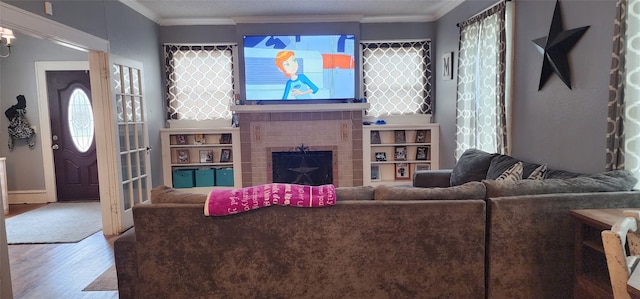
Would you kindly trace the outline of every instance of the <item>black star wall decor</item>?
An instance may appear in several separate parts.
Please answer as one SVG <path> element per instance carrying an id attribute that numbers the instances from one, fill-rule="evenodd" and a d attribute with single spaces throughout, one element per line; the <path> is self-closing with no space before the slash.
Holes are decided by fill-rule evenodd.
<path id="1" fill-rule="evenodd" d="M 569 66 L 567 58 L 568 53 L 587 30 L 590 26 L 582 27 L 570 30 L 563 30 L 563 24 L 558 0 L 556 2 L 552 21 L 548 36 L 539 38 L 532 41 L 538 48 L 543 56 L 543 62 L 538 91 L 541 90 L 543 86 L 554 72 L 571 90 L 571 79 Z"/>

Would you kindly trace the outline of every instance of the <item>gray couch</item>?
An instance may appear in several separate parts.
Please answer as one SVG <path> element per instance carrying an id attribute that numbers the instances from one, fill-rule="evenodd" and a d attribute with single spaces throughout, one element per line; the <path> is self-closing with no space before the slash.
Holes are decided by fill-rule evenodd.
<path id="1" fill-rule="evenodd" d="M 422 171 L 414 174 L 413 184 L 426 192 L 450 192 L 449 198 L 466 198 L 458 189 L 469 184 L 482 183 L 486 189 L 485 199 L 487 203 L 487 241 L 486 246 L 487 298 L 573 298 L 575 222 L 567 213 L 575 209 L 640 208 L 640 192 L 632 190 L 637 180 L 628 171 L 612 171 L 595 174 L 581 174 L 558 170 L 548 170 L 545 180 L 498 181 L 494 179 L 516 162 L 524 162 L 523 178 L 540 165 L 523 161 L 504 155 L 491 154 L 476 150 L 470 150 L 464 153 L 453 170 Z"/>
<path id="2" fill-rule="evenodd" d="M 623 171 L 586 175 L 555 171 L 561 178 L 507 182 L 483 178 L 441 187 L 396 187 L 388 186 L 336 188 L 337 205 L 324 208 L 300 208 L 275 206 L 229 216 L 212 218 L 203 216 L 204 195 L 191 194 L 166 187 L 156 187 L 152 192 L 153 204 L 136 206 L 133 211 L 135 227 L 116 240 L 114 246 L 120 298 L 537 298 L 573 298 L 574 222 L 567 212 L 574 209 L 609 208 L 640 208 L 640 192 L 630 191 L 636 180 Z M 445 176 L 446 171 L 435 171 L 437 177 Z M 446 177 L 451 181 L 452 169 Z"/>
<path id="3" fill-rule="evenodd" d="M 203 212 L 203 196 L 181 192 L 165 187 L 156 187 L 152 193 L 153 204 L 134 206 L 133 213 L 135 226 L 117 239 L 114 246 L 120 298 L 429 298 L 485 298 L 485 203 L 481 198 L 461 201 L 443 200 L 355 200 L 374 197 L 373 187 L 337 188 L 337 205 L 323 208 L 304 208 L 272 206 L 224 217 L 204 217 Z"/>

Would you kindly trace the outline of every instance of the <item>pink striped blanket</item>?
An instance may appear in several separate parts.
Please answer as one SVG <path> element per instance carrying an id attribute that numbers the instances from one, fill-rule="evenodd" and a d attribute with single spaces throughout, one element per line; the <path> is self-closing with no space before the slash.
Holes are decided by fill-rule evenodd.
<path id="1" fill-rule="evenodd" d="M 330 206 L 335 204 L 335 188 L 332 184 L 317 186 L 313 186 L 290 184 L 274 183 L 249 187 L 232 189 L 215 189 L 210 192 L 205 202 L 204 213 L 207 216 L 222 216 L 234 214 L 273 205 L 304 207 L 323 207 Z"/>

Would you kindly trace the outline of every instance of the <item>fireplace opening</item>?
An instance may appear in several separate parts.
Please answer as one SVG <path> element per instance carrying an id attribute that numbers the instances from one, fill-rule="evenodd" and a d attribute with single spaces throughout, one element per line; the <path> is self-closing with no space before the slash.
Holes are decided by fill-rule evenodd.
<path id="1" fill-rule="evenodd" d="M 333 184 L 333 155 L 332 151 L 300 151 L 296 152 L 272 152 L 272 178 L 274 183 L 285 183 L 305 185 L 316 186 L 327 184 Z"/>

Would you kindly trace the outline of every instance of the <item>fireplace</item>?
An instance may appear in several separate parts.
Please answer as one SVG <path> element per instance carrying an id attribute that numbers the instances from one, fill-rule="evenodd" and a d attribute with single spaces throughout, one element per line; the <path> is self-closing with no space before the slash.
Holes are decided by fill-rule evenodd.
<path id="1" fill-rule="evenodd" d="M 327 184 L 333 184 L 333 155 L 332 151 L 308 151 L 302 146 L 299 151 L 272 152 L 272 181 L 275 183 L 285 183 L 316 186 Z"/>
<path id="2" fill-rule="evenodd" d="M 276 179 L 282 175 L 278 173 L 274 174 L 272 157 L 272 153 L 279 152 L 287 152 L 291 153 L 300 152 L 299 145 L 307 147 L 309 152 L 328 151 L 332 153 L 330 163 L 321 163 L 331 166 L 331 171 L 323 170 L 325 177 L 331 177 L 332 183 L 336 186 L 361 186 L 363 181 L 362 131 L 363 111 L 368 107 L 368 103 L 344 104 L 270 105 L 236 105 L 231 108 L 239 114 L 242 169 L 242 186 L 252 186 L 275 182 L 274 175 Z M 320 184 L 317 178 L 313 178 L 313 184 Z M 300 164 L 287 167 L 292 168 L 300 167 Z M 311 159 L 307 158 L 305 163 L 312 163 Z M 303 169 L 297 169 L 298 173 L 306 171 Z M 295 176 L 294 181 L 299 177 Z M 317 166 L 307 166 L 312 168 Z"/>

